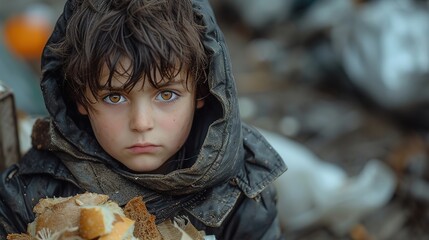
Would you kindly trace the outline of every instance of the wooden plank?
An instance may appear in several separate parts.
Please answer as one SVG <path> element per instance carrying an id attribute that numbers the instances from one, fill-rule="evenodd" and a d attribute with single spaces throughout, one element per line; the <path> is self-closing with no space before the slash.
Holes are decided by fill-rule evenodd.
<path id="1" fill-rule="evenodd" d="M 4 170 L 7 167 L 17 162 L 20 158 L 20 151 L 18 133 L 17 117 L 16 112 L 14 97 L 13 93 L 10 90 L 0 83 L 0 171 Z"/>

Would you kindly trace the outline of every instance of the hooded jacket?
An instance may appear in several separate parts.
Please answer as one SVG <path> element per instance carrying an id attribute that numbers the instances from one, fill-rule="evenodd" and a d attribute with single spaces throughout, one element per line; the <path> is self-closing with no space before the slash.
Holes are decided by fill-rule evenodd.
<path id="1" fill-rule="evenodd" d="M 193 0 L 193 8 L 205 26 L 203 44 L 211 56 L 208 74 L 208 80 L 211 96 L 197 116 L 187 145 L 197 153 L 192 165 L 172 171 L 167 174 L 141 174 L 129 172 L 103 150 L 91 133 L 76 123 L 75 112 L 66 102 L 59 87 L 64 79 L 60 59 L 46 47 L 42 59 L 42 67 L 43 73 L 41 86 L 46 106 L 50 116 L 37 121 L 33 128 L 32 140 L 33 146 L 20 162 L 4 171 L 0 180 L 0 238 L 5 239 L 8 232 L 26 232 L 26 225 L 34 219 L 33 208 L 40 198 L 49 197 L 63 197 L 85 192 L 95 192 L 109 195 L 111 199 L 123 205 L 133 197 L 142 195 L 150 212 L 155 215 L 158 223 L 177 215 L 188 217 L 197 229 L 203 230 L 219 239 L 281 239 L 281 235 L 276 206 L 276 192 L 271 183 L 287 169 L 284 162 L 261 135 L 256 130 L 240 121 L 238 108 L 236 88 L 232 74 L 230 60 L 225 42 L 208 2 L 204 0 Z M 73 11 L 73 0 L 68 0 L 47 45 L 58 43 L 64 36 L 67 22 Z"/>

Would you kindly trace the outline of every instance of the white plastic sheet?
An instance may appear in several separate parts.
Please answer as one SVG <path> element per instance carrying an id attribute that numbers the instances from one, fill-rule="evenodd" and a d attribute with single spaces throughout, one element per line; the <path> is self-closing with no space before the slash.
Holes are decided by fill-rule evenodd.
<path id="1" fill-rule="evenodd" d="M 333 27 L 332 36 L 332 42 L 343 66 L 351 81 L 378 104 L 383 107 L 390 109 L 399 109 L 429 101 L 429 56 L 429 11 L 427 5 L 418 5 L 416 1 L 406 0 L 380 0 L 370 2 L 359 8 L 350 16 Z"/>
<path id="2" fill-rule="evenodd" d="M 368 213 L 387 204 L 393 195 L 396 183 L 396 179 L 390 168 L 380 161 L 376 160 L 368 161 L 361 173 L 353 177 L 348 176 L 344 170 L 336 165 L 323 161 L 303 145 L 274 133 L 262 130 L 261 132 L 283 158 L 288 167 L 288 171 L 283 174 L 276 182 L 279 198 L 278 208 L 281 222 L 284 228 L 292 231 L 304 229 L 318 224 L 327 226 L 338 235 L 342 235 L 348 232 Z"/>

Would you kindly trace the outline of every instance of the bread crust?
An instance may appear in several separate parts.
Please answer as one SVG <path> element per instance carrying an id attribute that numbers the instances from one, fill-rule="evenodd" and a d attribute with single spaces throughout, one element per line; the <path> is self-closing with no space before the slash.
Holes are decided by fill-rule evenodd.
<path id="1" fill-rule="evenodd" d="M 7 236 L 7 240 L 36 240 L 35 238 L 27 234 L 10 234 Z"/>
<path id="2" fill-rule="evenodd" d="M 125 205 L 124 210 L 124 214 L 129 218 L 135 221 L 135 225 L 134 236 L 142 240 L 161 240 L 163 239 L 155 223 L 155 216 L 149 213 L 141 195 L 132 199 Z"/>

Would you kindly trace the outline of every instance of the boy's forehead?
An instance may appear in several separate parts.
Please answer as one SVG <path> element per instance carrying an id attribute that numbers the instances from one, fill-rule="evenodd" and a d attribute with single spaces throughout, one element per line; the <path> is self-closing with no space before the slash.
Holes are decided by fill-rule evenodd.
<path id="1" fill-rule="evenodd" d="M 118 87 L 123 85 L 126 83 L 127 79 L 124 74 L 127 73 L 123 70 L 122 69 L 122 74 L 120 70 L 119 69 L 118 73 L 114 73 L 112 76 L 110 84 L 113 86 L 118 86 Z M 102 71 L 100 75 L 99 84 L 101 86 L 105 86 L 109 80 L 110 74 L 111 76 L 111 70 L 106 66 L 108 65 L 104 65 L 102 69 Z"/>
<path id="2" fill-rule="evenodd" d="M 133 73 L 133 69 L 132 69 L 130 61 L 128 59 L 120 62 L 116 67 L 116 69 L 110 69 L 105 63 L 101 72 L 99 81 L 99 85 L 102 86 L 110 85 L 115 88 L 120 88 L 128 83 Z M 173 75 L 173 78 L 169 78 L 163 77 L 159 71 L 151 71 L 152 77 L 151 75 L 152 80 L 156 83 L 157 86 L 162 86 L 168 84 L 184 83 L 186 78 L 189 77 L 183 69 L 179 72 Z M 138 82 L 142 82 L 144 84 L 146 81 L 147 76 L 141 76 Z M 109 81 L 110 76 L 112 76 L 110 82 Z"/>

